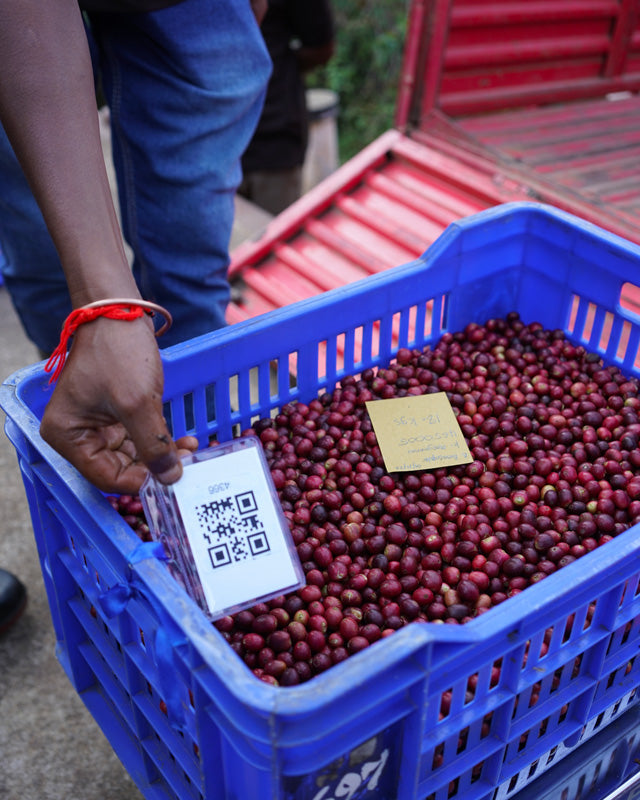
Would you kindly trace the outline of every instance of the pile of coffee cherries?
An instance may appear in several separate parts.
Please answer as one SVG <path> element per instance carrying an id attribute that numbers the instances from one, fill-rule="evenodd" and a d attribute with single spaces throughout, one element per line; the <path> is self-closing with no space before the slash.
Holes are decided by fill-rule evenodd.
<path id="1" fill-rule="evenodd" d="M 216 628 L 259 679 L 282 687 L 303 683 L 410 623 L 463 625 L 608 541 L 640 520 L 640 402 L 637 382 L 570 341 L 561 332 L 522 322 L 516 313 L 444 335 L 434 347 L 423 351 L 400 349 L 390 365 L 343 379 L 335 389 L 307 403 L 291 402 L 272 418 L 259 419 L 247 432 L 259 437 L 306 577 L 305 587 L 215 622 Z M 447 395 L 473 460 L 461 465 L 418 472 L 388 473 L 365 405 L 369 401 L 437 392 Z M 112 502 L 144 540 L 149 534 L 138 497 L 119 497 Z"/>

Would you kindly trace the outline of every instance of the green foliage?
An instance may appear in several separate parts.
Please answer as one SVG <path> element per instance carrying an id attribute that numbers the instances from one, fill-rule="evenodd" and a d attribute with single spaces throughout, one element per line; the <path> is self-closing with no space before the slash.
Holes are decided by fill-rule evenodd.
<path id="1" fill-rule="evenodd" d="M 334 56 L 326 66 L 309 76 L 307 86 L 330 88 L 338 94 L 340 105 L 338 124 L 339 147 L 341 161 L 347 160 L 393 125 L 401 68 L 409 0 L 333 0 L 336 34 L 336 48 Z"/>

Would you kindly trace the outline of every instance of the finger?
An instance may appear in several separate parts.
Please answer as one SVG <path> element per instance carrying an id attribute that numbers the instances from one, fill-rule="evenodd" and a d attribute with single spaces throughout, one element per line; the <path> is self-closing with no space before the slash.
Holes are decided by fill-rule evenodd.
<path id="1" fill-rule="evenodd" d="M 168 484 L 176 482 L 181 476 L 183 470 L 177 447 L 168 430 L 166 422 L 162 414 L 160 401 L 146 403 L 142 403 L 122 416 L 122 421 L 128 431 L 135 446 L 138 458 L 161 483 Z"/>
<path id="2" fill-rule="evenodd" d="M 116 423 L 111 425 L 107 425 L 101 428 L 102 435 L 104 436 L 106 446 L 109 450 L 116 451 L 126 455 L 130 461 L 137 461 L 137 455 L 135 446 L 124 426 L 119 423 Z"/>
<path id="3" fill-rule="evenodd" d="M 163 482 L 175 482 L 183 472 L 175 444 L 169 435 L 159 401 L 155 403 L 153 398 L 136 398 L 127 403 L 129 421 L 108 423 L 106 419 L 91 415 L 66 392 L 60 392 L 61 380 L 45 409 L 40 429 L 43 439 L 62 455 L 92 483 L 103 491 L 118 493 L 137 493 L 150 470 Z M 129 436 L 128 429 L 132 429 L 135 435 Z"/>
<path id="4" fill-rule="evenodd" d="M 119 495 L 123 494 L 138 495 L 143 484 L 148 475 L 148 470 L 142 463 L 134 462 L 123 463 L 118 457 L 118 452 L 103 451 L 96 459 L 94 463 L 82 465 L 82 474 L 102 491 L 106 493 Z"/>
<path id="5" fill-rule="evenodd" d="M 198 448 L 199 444 L 197 438 L 193 436 L 183 436 L 176 440 L 176 445 L 179 451 L 183 451 L 180 455 L 196 452 Z"/>
<path id="6" fill-rule="evenodd" d="M 45 417 L 41 425 L 41 436 L 76 468 L 88 480 L 102 491 L 115 494 L 137 494 L 148 473 L 147 468 L 127 449 L 112 449 L 108 444 L 109 439 L 113 444 L 114 434 L 112 430 L 106 438 L 103 430 L 60 428 Z"/>

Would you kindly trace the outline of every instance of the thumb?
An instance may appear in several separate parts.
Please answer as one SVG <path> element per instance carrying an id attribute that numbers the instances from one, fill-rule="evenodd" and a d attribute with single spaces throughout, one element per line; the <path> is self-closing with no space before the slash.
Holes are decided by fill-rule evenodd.
<path id="1" fill-rule="evenodd" d="M 152 408 L 141 406 L 122 420 L 129 433 L 135 447 L 139 459 L 154 476 L 158 480 L 164 484 L 173 484 L 182 476 L 183 468 L 176 444 L 170 434 L 165 419 L 155 402 Z"/>

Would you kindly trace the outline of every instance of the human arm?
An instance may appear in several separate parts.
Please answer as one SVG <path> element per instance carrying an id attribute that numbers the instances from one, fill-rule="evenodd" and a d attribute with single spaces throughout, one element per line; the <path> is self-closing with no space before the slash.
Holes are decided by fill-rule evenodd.
<path id="1" fill-rule="evenodd" d="M 82 18 L 76 0 L 59 0 L 43 3 L 38 0 L 0 0 L 0 117 L 44 215 L 62 263 L 74 308 L 111 297 L 140 298 L 125 254 L 102 155 L 91 64 Z M 149 468 L 167 483 L 178 479 L 182 470 L 175 443 L 170 438 L 162 413 L 163 372 L 150 320 L 146 317 L 124 322 L 101 318 L 81 326 L 76 333 L 70 355 L 46 409 L 41 426 L 42 437 L 101 489 L 118 492 L 136 492 Z"/>
<path id="2" fill-rule="evenodd" d="M 259 25 L 261 24 L 268 9 L 268 0 L 251 0 L 251 5 L 255 18 Z"/>
<path id="3" fill-rule="evenodd" d="M 296 54 L 298 59 L 298 63 L 302 72 L 307 72 L 317 67 L 325 65 L 331 58 L 334 52 L 334 43 L 332 41 L 319 46 L 302 46 L 297 49 Z"/>
<path id="4" fill-rule="evenodd" d="M 324 66 L 333 56 L 335 49 L 333 12 L 329 0 L 308 0 L 303 4 L 292 0 L 288 5 L 292 29 L 295 33 L 297 41 L 296 54 L 299 68 L 303 72 L 307 72 L 317 67 Z"/>

